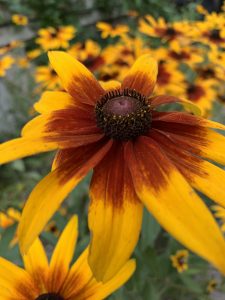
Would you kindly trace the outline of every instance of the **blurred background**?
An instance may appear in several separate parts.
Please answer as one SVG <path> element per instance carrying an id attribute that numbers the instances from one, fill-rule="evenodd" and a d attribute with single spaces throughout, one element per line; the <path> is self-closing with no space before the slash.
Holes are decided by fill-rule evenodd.
<path id="1" fill-rule="evenodd" d="M 182 0 L 171 1 L 163 0 L 117 0 L 113 1 L 95 0 L 0 0 L 0 142 L 19 136 L 22 126 L 36 115 L 33 105 L 45 90 L 58 90 L 62 87 L 56 75 L 49 65 L 46 53 L 51 49 L 65 50 L 79 60 L 96 75 L 99 80 L 105 81 L 113 79 L 121 81 L 137 57 L 145 53 L 150 53 L 158 60 L 159 66 L 158 82 L 155 90 L 156 94 L 170 94 L 189 99 L 201 108 L 204 117 L 224 123 L 225 109 L 225 2 L 217 0 L 194 1 Z M 132 279 L 109 299 L 118 300 L 126 299 L 145 300 L 190 300 L 225 299 L 225 282 L 216 271 L 203 260 L 189 252 L 180 245 L 163 230 L 149 213 L 145 212 L 142 232 L 134 256 L 137 260 L 137 269 Z M 54 153 L 38 155 L 13 162 L 7 165 L 0 166 L 0 255 L 20 265 L 21 261 L 18 248 L 16 229 L 25 200 L 38 181 L 49 172 Z M 89 174 L 71 194 L 47 226 L 41 237 L 50 255 L 60 233 L 71 216 L 75 213 L 79 215 L 79 242 L 74 260 L 89 242 L 89 234 L 87 226 Z M 225 209 L 212 204 L 208 199 L 204 198 L 220 224 L 225 231 Z"/>

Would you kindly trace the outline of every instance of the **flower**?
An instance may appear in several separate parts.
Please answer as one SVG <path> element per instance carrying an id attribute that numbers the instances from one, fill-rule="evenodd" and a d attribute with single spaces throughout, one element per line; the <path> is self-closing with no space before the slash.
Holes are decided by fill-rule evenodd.
<path id="1" fill-rule="evenodd" d="M 114 27 L 113 27 L 109 24 L 105 22 L 98 22 L 96 25 L 96 26 L 101 32 L 101 37 L 104 39 L 110 37 L 114 38 L 114 37 L 118 36 L 122 36 L 129 32 L 129 27 L 126 25 L 117 25 Z"/>
<path id="2" fill-rule="evenodd" d="M 214 292 L 218 286 L 218 281 L 215 279 L 211 279 L 208 283 L 206 289 L 207 293 L 210 294 Z"/>
<path id="3" fill-rule="evenodd" d="M 19 211 L 13 208 L 8 208 L 6 212 L 0 212 L 0 227 L 2 228 L 6 228 L 12 225 L 20 220 L 21 215 Z"/>
<path id="4" fill-rule="evenodd" d="M 58 28 L 49 27 L 41 29 L 38 32 L 39 36 L 36 40 L 37 45 L 38 44 L 46 51 L 50 49 L 67 48 L 69 47 L 69 41 L 74 38 L 76 31 L 75 27 L 71 26 L 62 26 Z"/>
<path id="5" fill-rule="evenodd" d="M 0 58 L 0 77 L 4 77 L 6 75 L 6 71 L 10 68 L 11 68 L 11 67 L 14 62 L 13 56 L 12 58 L 10 55 L 5 55 L 4 57 Z"/>
<path id="6" fill-rule="evenodd" d="M 19 14 L 15 14 L 13 15 L 12 16 L 12 22 L 17 25 L 24 26 L 28 24 L 28 18 L 26 16 Z"/>
<path id="7" fill-rule="evenodd" d="M 178 250 L 175 255 L 171 255 L 170 258 L 172 262 L 173 267 L 176 268 L 179 273 L 181 273 L 187 270 L 188 268 L 188 258 L 189 254 L 187 250 Z"/>
<path id="8" fill-rule="evenodd" d="M 221 206 L 217 205 L 213 205 L 215 206 L 212 206 L 212 208 L 214 212 L 215 217 L 220 219 L 221 223 L 221 229 L 224 233 L 225 231 L 225 208 Z"/>
<path id="9" fill-rule="evenodd" d="M 0 298 L 6 300 L 16 299 L 31 300 L 75 300 L 84 299 L 88 300 L 99 299 L 103 299 L 117 289 L 128 280 L 135 270 L 135 260 L 128 261 L 114 277 L 109 281 L 105 283 L 97 282 L 94 278 L 87 261 L 88 253 L 88 248 L 84 251 L 73 265 L 69 267 L 73 257 L 77 239 L 78 231 L 77 227 L 78 222 L 76 216 L 73 216 L 67 225 L 61 235 L 56 246 L 49 263 L 42 244 L 37 238 L 25 256 L 23 255 L 25 270 L 0 257 L 0 271 L 1 275 L 0 282 Z"/>
<path id="10" fill-rule="evenodd" d="M 129 71 L 121 84 L 115 81 L 100 84 L 95 78 L 92 73 L 70 55 L 59 51 L 50 51 L 49 56 L 51 64 L 61 79 L 65 91 L 45 92 L 34 107 L 41 115 L 30 121 L 22 130 L 22 137 L 0 144 L 0 164 L 30 155 L 58 149 L 51 171 L 33 190 L 26 203 L 18 230 L 21 250 L 24 254 L 66 197 L 89 171 L 94 169 L 90 190 L 90 203 L 88 220 L 91 236 L 89 263 L 97 280 L 107 281 L 114 276 L 131 255 L 138 240 L 142 222 L 143 204 L 166 230 L 187 247 L 210 262 L 225 274 L 225 241 L 219 227 L 210 211 L 195 191 L 195 189 L 206 195 L 220 205 L 224 205 L 225 191 L 223 185 L 225 172 L 211 161 L 225 165 L 225 137 L 211 129 L 214 128 L 224 130 L 224 125 L 184 112 L 173 111 L 165 112 L 155 110 L 162 105 L 178 102 L 196 112 L 200 111 L 193 103 L 176 97 L 163 95 L 151 96 L 157 77 L 157 62 L 148 54 L 139 57 Z"/>
<path id="11" fill-rule="evenodd" d="M 49 66 L 40 66 L 36 68 L 35 73 L 35 79 L 38 84 L 39 82 L 41 86 L 47 88 L 51 90 L 53 90 L 60 87 L 60 80 L 55 71 Z"/>

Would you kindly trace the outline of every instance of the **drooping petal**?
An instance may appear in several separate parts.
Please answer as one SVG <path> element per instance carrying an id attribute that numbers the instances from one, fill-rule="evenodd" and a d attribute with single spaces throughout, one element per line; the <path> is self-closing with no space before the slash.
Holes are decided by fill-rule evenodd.
<path id="1" fill-rule="evenodd" d="M 161 112 L 153 111 L 152 113 L 152 117 L 154 122 L 161 121 L 161 122 L 176 123 L 185 124 L 191 126 L 197 126 L 216 129 L 225 130 L 225 125 L 196 116 L 187 113 L 175 111 L 169 112 Z"/>
<path id="2" fill-rule="evenodd" d="M 21 298 L 26 300 L 30 299 L 34 299 L 37 294 L 37 290 L 29 274 L 24 270 L 3 258 L 1 256 L 0 258 L 0 287 L 2 287 L 2 289 L 0 289 L 0 299 L 6 299 L 2 296 L 6 295 L 10 298 L 10 294 L 13 298 L 10 299 L 21 299 Z M 1 294 L 1 291 L 3 291 L 3 294 Z"/>
<path id="3" fill-rule="evenodd" d="M 177 143 L 167 136 L 161 132 L 152 129 L 150 135 L 153 139 L 157 141 L 169 157 L 186 179 L 192 186 L 206 195 L 219 204 L 225 207 L 225 188 L 224 184 L 225 178 L 225 171 L 214 165 L 192 154 L 181 147 L 177 147 Z"/>
<path id="4" fill-rule="evenodd" d="M 34 242 L 29 249 L 29 251 L 23 257 L 23 259 L 26 271 L 30 274 L 33 279 L 34 283 L 35 281 L 35 285 L 39 290 L 41 293 L 43 289 L 45 286 L 46 288 L 46 281 L 48 273 L 49 268 L 48 261 L 44 248 L 40 240 L 37 238 Z"/>
<path id="5" fill-rule="evenodd" d="M 73 98 L 83 103 L 91 105 L 95 105 L 96 101 L 100 99 L 104 94 L 105 92 L 98 82 L 92 74 L 87 68 L 74 58 L 70 55 L 64 52 L 58 51 L 50 51 L 48 54 L 50 62 L 53 68 L 57 73 L 62 81 L 64 87 L 70 94 Z"/>
<path id="6" fill-rule="evenodd" d="M 63 231 L 57 244 L 52 256 L 50 264 L 49 276 L 48 289 L 50 291 L 54 291 L 56 294 L 60 290 L 68 274 L 70 264 L 73 257 L 76 245 L 78 234 L 78 220 L 77 216 L 73 216 Z"/>
<path id="7" fill-rule="evenodd" d="M 64 109 L 70 107 L 72 107 L 76 105 L 76 103 L 75 99 L 68 94 L 69 93 L 58 91 L 47 91 L 43 93 L 39 101 L 34 104 L 34 107 L 37 112 L 42 113 L 48 113 L 57 110 Z"/>
<path id="8" fill-rule="evenodd" d="M 68 276 L 60 293 L 65 299 L 88 300 L 99 300 L 104 299 L 125 283 L 131 276 L 135 270 L 136 264 L 134 260 L 129 260 L 119 271 L 113 278 L 104 284 L 100 282 L 97 282 L 92 273 L 90 267 L 88 263 L 88 257 L 89 249 L 87 248 L 81 255 L 71 268 Z"/>
<path id="9" fill-rule="evenodd" d="M 111 147 L 112 141 L 106 142 L 101 141 L 91 146 L 81 147 L 74 149 L 73 155 L 64 157 L 64 162 L 56 169 L 44 178 L 34 189 L 30 195 L 25 206 L 19 226 L 18 231 L 19 241 L 22 253 L 26 253 L 29 247 L 61 204 L 61 203 L 82 178 L 88 173 L 88 171 L 98 164 Z"/>
<path id="10" fill-rule="evenodd" d="M 92 235 L 90 249 L 89 263 L 93 273 L 98 281 L 106 282 L 114 276 L 130 257 L 137 243 L 141 227 L 142 221 L 143 206 L 140 202 L 135 193 L 129 171 L 124 161 L 123 145 L 118 143 L 111 150 L 102 161 L 94 170 L 90 191 L 91 202 L 89 210 L 89 227 Z"/>
<path id="11" fill-rule="evenodd" d="M 58 148 L 58 143 L 54 141 L 47 141 L 45 140 L 41 137 L 24 137 L 20 138 L 14 139 L 4 143 L 0 144 L 0 164 L 2 164 L 18 159 L 28 156 L 30 156 L 38 153 L 52 151 Z"/>
<path id="12" fill-rule="evenodd" d="M 164 104 L 175 103 L 180 103 L 188 110 L 192 112 L 196 115 L 201 115 L 201 109 L 196 105 L 192 102 L 187 100 L 178 98 L 178 97 L 166 95 L 160 95 L 152 97 L 149 100 L 153 109 L 159 106 Z"/>
<path id="13" fill-rule="evenodd" d="M 199 120 L 192 116 L 188 115 L 181 114 L 179 119 L 179 113 L 175 114 L 176 115 L 174 118 L 174 112 L 170 113 L 172 114 L 162 113 L 163 114 L 157 113 L 153 114 L 152 127 L 165 133 L 175 141 L 179 147 L 184 148 L 190 152 L 209 159 L 222 164 L 225 164 L 225 137 L 222 135 L 208 128 L 208 127 L 220 129 L 223 129 L 223 125 L 219 126 L 221 124 L 214 122 L 209 122 L 205 120 L 200 118 Z"/>
<path id="14" fill-rule="evenodd" d="M 163 227 L 180 242 L 210 262 L 215 266 L 225 275 L 225 262 L 223 258 L 225 249 L 225 242 L 220 230 L 210 212 L 203 202 L 191 188 L 187 182 L 161 149 L 159 144 L 152 139 L 147 137 L 140 137 L 135 144 L 128 144 L 126 154 L 136 191 L 139 197 L 144 203 L 149 210 Z"/>
<path id="15" fill-rule="evenodd" d="M 122 84 L 122 89 L 133 89 L 142 94 L 146 96 L 150 96 L 154 88 L 156 81 L 158 71 L 157 62 L 149 54 L 145 54 L 145 55 L 140 56 L 136 61 L 132 67 L 128 72 Z"/>

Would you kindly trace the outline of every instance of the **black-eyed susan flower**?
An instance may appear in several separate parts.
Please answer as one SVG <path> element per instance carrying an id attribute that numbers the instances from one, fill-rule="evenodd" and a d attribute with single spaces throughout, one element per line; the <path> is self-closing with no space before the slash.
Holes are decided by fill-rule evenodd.
<path id="1" fill-rule="evenodd" d="M 139 26 L 139 31 L 143 33 L 152 37 L 156 37 L 160 38 L 164 42 L 168 41 L 172 41 L 175 39 L 183 37 L 189 29 L 189 25 L 187 21 L 179 22 L 167 23 L 164 18 L 160 17 L 156 20 L 151 15 L 147 15 L 142 19 L 140 19 Z"/>
<path id="2" fill-rule="evenodd" d="M 224 233 L 225 231 L 225 208 L 219 205 L 213 205 L 212 208 L 214 212 L 215 217 L 219 219 L 221 224 L 221 229 Z"/>
<path id="3" fill-rule="evenodd" d="M 14 224 L 14 223 L 19 221 L 21 216 L 21 213 L 17 210 L 13 208 L 8 208 L 6 212 L 0 212 L 0 227 L 2 228 L 6 228 Z"/>
<path id="4" fill-rule="evenodd" d="M 51 90 L 55 90 L 55 89 L 60 87 L 60 80 L 55 71 L 50 67 L 52 66 L 40 66 L 36 68 L 34 76 L 35 77 L 35 81 L 41 85 L 41 87 L 46 88 Z"/>
<path id="5" fill-rule="evenodd" d="M 208 283 L 206 288 L 206 292 L 209 294 L 213 293 L 217 288 L 218 286 L 218 281 L 215 279 L 211 279 Z"/>
<path id="6" fill-rule="evenodd" d="M 128 26 L 123 24 L 119 24 L 113 27 L 113 26 L 105 22 L 98 22 L 96 25 L 96 26 L 101 32 L 101 37 L 104 39 L 110 37 L 115 38 L 113 37 L 122 36 L 128 32 L 129 32 L 129 28 Z"/>
<path id="7" fill-rule="evenodd" d="M 6 75 L 6 71 L 9 69 L 10 69 L 14 62 L 15 61 L 13 57 L 9 55 L 5 55 L 4 57 L 0 58 L 0 77 L 4 77 Z"/>
<path id="8" fill-rule="evenodd" d="M 39 44 L 42 49 L 46 51 L 50 49 L 56 49 L 63 48 L 65 49 L 69 47 L 69 41 L 73 39 L 75 36 L 76 31 L 75 27 L 71 26 L 62 26 L 58 28 L 49 27 L 41 29 L 38 32 L 39 37 L 36 39 L 36 43 Z"/>
<path id="9" fill-rule="evenodd" d="M 225 164 L 225 137 L 210 128 L 225 130 L 225 126 L 184 112 L 160 112 L 156 109 L 163 104 L 178 102 L 198 110 L 192 103 L 172 96 L 151 96 L 157 77 L 157 63 L 148 53 L 138 58 L 121 84 L 115 81 L 101 85 L 85 67 L 71 56 L 63 52 L 49 52 L 50 62 L 61 79 L 65 91 L 57 92 L 46 92 L 35 105 L 36 110 L 42 114 L 29 122 L 22 130 L 22 137 L 0 145 L 0 163 L 4 163 L 33 154 L 58 149 L 51 171 L 33 190 L 24 208 L 19 228 L 20 246 L 24 254 L 65 198 L 90 170 L 94 169 L 90 190 L 89 227 L 92 232 L 89 257 L 89 263 L 97 279 L 105 281 L 113 277 L 130 256 L 138 240 L 142 222 L 143 204 L 151 212 L 163 227 L 184 245 L 210 262 L 225 274 L 225 242 L 220 229 L 210 211 L 194 190 L 198 190 L 220 204 L 224 204 L 225 190 L 222 183 L 225 175 L 224 171 L 208 160 Z"/>
<path id="10" fill-rule="evenodd" d="M 202 113 L 205 117 L 211 110 L 213 102 L 216 100 L 216 92 L 213 85 L 214 84 L 214 80 L 209 79 L 207 80 L 203 80 L 199 78 L 195 82 L 187 84 L 185 92 L 184 97 L 187 98 L 195 103 L 199 106 L 202 111 Z"/>
<path id="11" fill-rule="evenodd" d="M 187 270 L 188 268 L 188 261 L 189 253 L 188 251 L 184 249 L 185 250 L 178 250 L 175 254 L 170 256 L 171 262 L 172 262 L 172 266 L 177 269 L 178 272 L 181 273 Z"/>
<path id="12" fill-rule="evenodd" d="M 28 18 L 26 16 L 19 14 L 15 14 L 11 16 L 13 17 L 11 18 L 13 23 L 20 26 L 24 26 L 28 24 Z"/>
<path id="13" fill-rule="evenodd" d="M 62 233 L 59 239 L 51 258 L 49 264 L 46 253 L 40 240 L 37 238 L 25 256 L 23 255 L 25 270 L 0 257 L 0 270 L 1 274 L 0 283 L 0 298 L 6 300 L 10 300 L 14 299 L 21 300 L 102 300 L 126 282 L 131 276 L 135 269 L 135 261 L 131 260 L 127 262 L 111 280 L 103 284 L 95 280 L 88 264 L 88 248 L 83 252 L 75 263 L 70 267 L 76 245 L 77 237 L 77 218 L 74 216 L 69 222 Z"/>

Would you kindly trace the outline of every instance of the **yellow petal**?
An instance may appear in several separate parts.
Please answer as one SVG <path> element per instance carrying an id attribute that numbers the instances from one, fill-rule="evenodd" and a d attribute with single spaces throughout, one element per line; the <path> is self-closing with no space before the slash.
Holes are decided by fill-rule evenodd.
<path id="1" fill-rule="evenodd" d="M 130 257 L 138 241 L 139 235 L 141 228 L 142 220 L 143 206 L 140 202 L 135 193 L 130 175 L 126 165 L 124 165 L 123 148 L 118 146 L 117 149 L 112 148 L 101 163 L 95 168 L 90 191 L 91 202 L 89 210 L 89 227 L 92 235 L 90 247 L 89 263 L 93 273 L 97 280 L 105 282 L 112 278 L 120 269 Z"/>
<path id="2" fill-rule="evenodd" d="M 152 58 L 150 54 L 147 54 L 140 56 L 136 61 L 132 67 L 128 72 L 122 84 L 122 89 L 128 88 L 129 89 L 133 89 L 142 94 L 148 97 L 152 92 L 154 88 L 156 81 L 158 70 L 157 64 L 156 60 Z"/>
<path id="3" fill-rule="evenodd" d="M 34 299 L 37 290 L 36 289 L 29 274 L 24 270 L 20 268 L 12 263 L 1 257 L 0 258 L 0 287 L 3 287 L 5 295 L 6 293 L 7 295 L 7 290 L 12 293 L 13 298 L 10 299 L 24 299 L 23 297 L 24 296 L 28 297 L 26 299 Z M 0 299 L 4 299 L 1 294 L 1 288 L 0 291 Z"/>
<path id="4" fill-rule="evenodd" d="M 191 188 L 183 177 L 160 150 L 160 146 L 152 140 L 144 137 L 138 139 L 134 146 L 130 144 L 126 154 L 128 158 L 130 168 L 136 191 L 139 197 L 144 203 L 149 210 L 163 227 L 180 242 L 187 247 L 210 262 L 225 275 L 225 262 L 224 258 L 225 246 L 225 241 L 212 215 L 203 202 Z"/>
<path id="5" fill-rule="evenodd" d="M 71 268 L 68 276 L 66 279 L 61 291 L 61 293 L 65 299 L 69 299 L 84 300 L 82 299 L 91 300 L 99 300 L 104 299 L 125 283 L 131 276 L 135 270 L 136 265 L 134 260 L 129 260 L 119 271 L 112 279 L 104 284 L 95 280 L 91 271 L 90 267 L 88 263 L 88 256 L 89 248 L 85 248 L 87 249 L 82 253 L 78 259 Z"/>
<path id="6" fill-rule="evenodd" d="M 65 157 L 65 161 L 61 162 L 60 166 L 44 178 L 34 189 L 30 195 L 24 208 L 18 230 L 19 241 L 22 253 L 26 253 L 32 243 L 40 233 L 46 224 L 59 207 L 62 202 L 65 198 L 77 184 L 87 173 L 91 169 L 98 163 L 111 147 L 111 142 L 104 145 L 98 143 L 98 148 L 93 146 L 82 147 L 75 149 L 72 157 Z"/>
<path id="7" fill-rule="evenodd" d="M 204 161 L 198 166 L 202 172 L 204 172 L 202 176 L 197 175 L 195 174 L 191 174 L 191 183 L 196 189 L 200 191 L 219 204 L 223 206 L 225 206 L 225 188 L 224 184 L 225 180 L 225 171 L 222 169 L 206 161 Z"/>
<path id="8" fill-rule="evenodd" d="M 50 62 L 53 68 L 58 74 L 61 80 L 64 87 L 70 94 L 74 98 L 78 101 L 91 105 L 95 105 L 96 101 L 99 100 L 104 93 L 104 91 L 98 82 L 92 74 L 87 68 L 74 58 L 70 55 L 64 52 L 58 51 L 50 51 L 48 54 Z"/>
<path id="9" fill-rule="evenodd" d="M 47 256 L 46 255 L 45 251 L 41 242 L 39 239 L 36 239 L 30 248 L 26 255 L 23 256 L 23 259 L 26 270 L 32 277 L 36 283 L 40 290 L 42 290 L 45 285 L 47 277 L 48 269 L 49 269 Z"/>
<path id="10" fill-rule="evenodd" d="M 54 142 L 47 142 L 41 137 L 27 137 L 29 138 L 23 137 L 25 138 L 19 138 L 11 140 L 0 145 L 0 164 L 6 163 L 14 160 L 33 155 L 38 153 L 50 151 L 57 149 L 58 145 L 58 143 Z"/>
<path id="11" fill-rule="evenodd" d="M 47 91 L 43 93 L 39 101 L 34 104 L 34 107 L 37 112 L 42 113 L 48 113 L 56 110 L 63 109 L 67 108 L 71 106 L 75 106 L 76 105 L 76 101 L 67 93 L 66 92 L 54 91 Z"/>
<path id="12" fill-rule="evenodd" d="M 119 288 L 124 284 L 127 282 L 134 272 L 136 268 L 136 264 L 135 260 L 129 260 L 120 270 L 113 278 L 104 284 L 100 287 L 98 292 L 96 292 L 95 296 L 88 298 L 88 300 L 103 299 L 104 299 Z"/>
<path id="13" fill-rule="evenodd" d="M 73 216 L 70 220 L 65 228 L 62 233 L 54 251 L 51 259 L 50 266 L 50 272 L 49 277 L 50 279 L 48 288 L 56 293 L 60 290 L 65 279 L 68 274 L 70 264 L 73 257 L 76 245 L 78 234 L 78 220 L 77 216 Z"/>
<path id="14" fill-rule="evenodd" d="M 206 137 L 207 141 L 208 139 L 208 143 L 205 147 L 204 144 L 201 149 L 202 151 L 202 156 L 204 156 L 204 157 L 212 160 L 221 164 L 225 165 L 225 137 L 222 135 L 212 130 L 208 130 Z"/>

